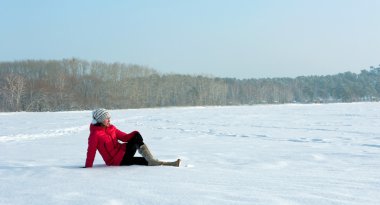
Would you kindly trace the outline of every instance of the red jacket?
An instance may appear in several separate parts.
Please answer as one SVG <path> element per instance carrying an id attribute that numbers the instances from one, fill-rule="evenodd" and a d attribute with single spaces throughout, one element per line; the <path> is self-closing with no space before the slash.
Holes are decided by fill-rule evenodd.
<path id="1" fill-rule="evenodd" d="M 122 160 L 126 150 L 126 144 L 119 144 L 118 140 L 125 142 L 127 142 L 134 137 L 136 131 L 129 134 L 127 134 L 117 129 L 115 126 L 111 125 L 109 127 L 97 126 L 90 124 L 90 134 L 88 140 L 88 146 L 86 162 L 85 167 L 92 167 L 95 157 L 97 149 L 108 167 L 109 166 L 119 166 Z"/>

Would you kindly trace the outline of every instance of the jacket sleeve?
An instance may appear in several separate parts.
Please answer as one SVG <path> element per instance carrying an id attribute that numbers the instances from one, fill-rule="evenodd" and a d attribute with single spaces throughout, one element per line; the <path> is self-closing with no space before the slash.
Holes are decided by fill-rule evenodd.
<path id="1" fill-rule="evenodd" d="M 96 135 L 90 135 L 88 141 L 88 145 L 86 161 L 85 165 L 86 169 L 88 167 L 92 167 L 95 158 L 97 147 L 98 140 Z"/>
<path id="2" fill-rule="evenodd" d="M 137 131 L 134 131 L 128 134 L 125 133 L 117 129 L 116 130 L 116 135 L 117 139 L 118 139 L 124 142 L 127 142 L 132 139 L 135 135 Z"/>

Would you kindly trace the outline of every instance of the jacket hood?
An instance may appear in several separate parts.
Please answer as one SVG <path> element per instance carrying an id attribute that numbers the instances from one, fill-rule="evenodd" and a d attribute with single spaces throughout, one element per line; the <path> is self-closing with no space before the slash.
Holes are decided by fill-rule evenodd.
<path id="1" fill-rule="evenodd" d="M 105 131 L 106 127 L 101 126 L 97 126 L 93 124 L 90 124 L 90 132 L 94 132 Z M 111 125 L 106 129 L 111 129 L 115 126 Z"/>

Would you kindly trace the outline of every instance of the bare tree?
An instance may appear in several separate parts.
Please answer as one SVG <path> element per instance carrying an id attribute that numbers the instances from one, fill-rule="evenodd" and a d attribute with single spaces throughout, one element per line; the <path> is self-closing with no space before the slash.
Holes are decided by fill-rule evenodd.
<path id="1" fill-rule="evenodd" d="M 2 89 L 2 92 L 5 96 L 6 103 L 7 103 L 11 110 L 16 111 L 20 111 L 21 109 L 21 102 L 23 95 L 25 91 L 25 80 L 22 76 L 15 74 L 10 74 L 5 77 L 5 84 Z"/>

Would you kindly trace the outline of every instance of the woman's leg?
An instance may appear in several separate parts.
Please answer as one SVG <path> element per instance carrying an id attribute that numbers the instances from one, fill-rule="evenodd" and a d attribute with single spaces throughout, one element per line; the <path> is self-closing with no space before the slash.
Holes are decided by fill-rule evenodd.
<path id="1" fill-rule="evenodd" d="M 138 148 L 144 145 L 143 139 L 140 133 L 136 132 L 135 136 L 127 143 L 126 148 L 126 152 L 120 165 L 127 165 L 125 166 L 132 165 L 148 165 L 147 159 L 146 161 L 144 157 L 134 157 L 135 154 Z"/>
<path id="2" fill-rule="evenodd" d="M 180 159 L 175 160 L 177 161 L 170 162 L 166 162 L 158 160 L 154 158 L 150 151 L 148 147 L 144 144 L 143 139 L 140 133 L 136 132 L 135 136 L 127 143 L 126 152 L 120 165 L 141 165 L 158 166 L 162 165 L 169 166 L 174 166 L 178 167 L 180 163 Z M 143 157 L 134 157 L 137 149 L 139 152 Z"/>
<path id="3" fill-rule="evenodd" d="M 175 161 L 171 162 L 161 161 L 153 157 L 153 156 L 150 151 L 148 147 L 145 144 L 141 146 L 140 147 L 138 150 L 141 155 L 148 161 L 148 166 L 159 166 L 163 165 L 166 166 L 174 166 L 179 167 L 180 161 L 180 159 L 178 159 Z"/>

